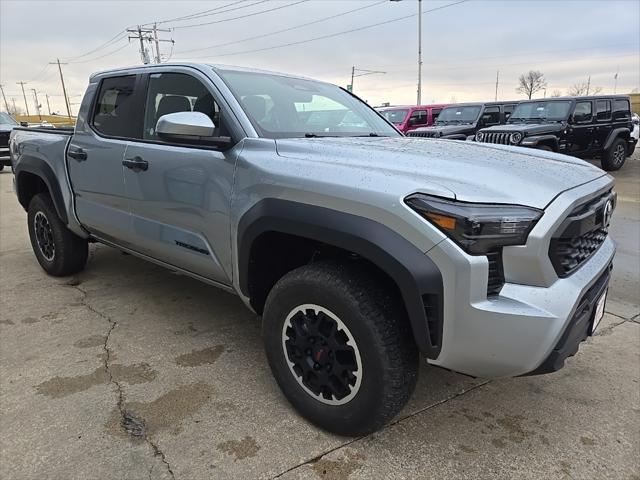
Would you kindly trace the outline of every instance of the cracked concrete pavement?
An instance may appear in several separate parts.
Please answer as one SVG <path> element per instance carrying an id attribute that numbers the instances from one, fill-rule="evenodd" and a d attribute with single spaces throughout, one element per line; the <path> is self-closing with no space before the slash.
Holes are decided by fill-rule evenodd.
<path id="1" fill-rule="evenodd" d="M 389 478 L 589 478 L 640 479 L 640 308 L 640 157 L 638 153 L 616 176 L 619 202 L 611 231 L 619 246 L 605 319 L 594 337 L 588 340 L 562 371 L 550 375 L 486 382 L 423 365 L 418 386 L 407 408 L 386 428 L 365 438 L 351 439 L 330 435 L 311 426 L 292 410 L 274 383 L 264 356 L 257 319 L 235 297 L 104 246 L 92 246 L 87 270 L 73 278 L 46 277 L 33 257 L 27 235 L 26 217 L 12 193 L 11 173 L 4 170 L 0 179 L 0 478 L 139 479 L 323 478 L 328 479 Z"/>

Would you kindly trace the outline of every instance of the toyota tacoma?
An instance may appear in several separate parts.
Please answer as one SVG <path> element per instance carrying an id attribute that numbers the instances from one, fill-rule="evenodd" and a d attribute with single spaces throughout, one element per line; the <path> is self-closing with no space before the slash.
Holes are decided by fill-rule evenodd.
<path id="1" fill-rule="evenodd" d="M 304 417 L 327 430 L 346 435 L 362 435 L 380 428 L 404 407 L 416 384 L 420 355 L 430 364 L 477 377 L 497 378 L 547 373 L 559 369 L 593 331 L 602 317 L 615 247 L 607 229 L 616 202 L 612 177 L 584 161 L 550 152 L 476 143 L 406 138 L 362 100 L 337 86 L 296 76 L 226 66 L 180 63 L 118 69 L 91 75 L 74 130 L 13 129 L 10 146 L 17 198 L 27 212 L 28 228 L 35 257 L 46 273 L 55 276 L 71 275 L 85 269 L 89 242 L 100 242 L 237 294 L 261 319 L 266 356 L 283 394 Z"/>

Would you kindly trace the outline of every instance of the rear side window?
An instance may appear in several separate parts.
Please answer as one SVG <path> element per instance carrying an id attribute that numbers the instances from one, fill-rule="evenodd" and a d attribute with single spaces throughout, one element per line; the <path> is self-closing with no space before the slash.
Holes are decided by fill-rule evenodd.
<path id="1" fill-rule="evenodd" d="M 617 99 L 613 101 L 613 120 L 627 120 L 631 119 L 631 115 L 629 101 L 626 99 Z"/>
<path id="2" fill-rule="evenodd" d="M 134 90 L 136 75 L 106 78 L 102 81 L 98 94 L 92 122 L 93 127 L 100 133 L 106 136 L 133 138 L 139 138 L 137 117 L 139 112 L 136 105 Z"/>
<path id="3" fill-rule="evenodd" d="M 584 123 L 592 121 L 592 106 L 591 102 L 587 101 L 586 102 L 577 102 L 574 111 L 573 118 L 576 123 Z"/>
<path id="4" fill-rule="evenodd" d="M 597 121 L 606 121 L 611 119 L 611 100 L 596 100 L 596 117 Z"/>

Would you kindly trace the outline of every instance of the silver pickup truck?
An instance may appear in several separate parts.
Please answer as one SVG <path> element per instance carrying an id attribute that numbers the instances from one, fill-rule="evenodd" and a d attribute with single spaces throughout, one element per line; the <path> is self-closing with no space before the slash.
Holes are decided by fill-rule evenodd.
<path id="1" fill-rule="evenodd" d="M 493 378 L 555 372 L 596 327 L 603 313 L 615 246 L 607 231 L 616 200 L 611 176 L 583 161 L 554 153 L 491 144 L 406 138 L 359 98 L 333 85 L 294 76 L 232 67 L 197 64 L 165 64 L 108 71 L 91 76 L 74 131 L 14 129 L 9 144 L 18 200 L 28 213 L 28 226 L 35 257 L 46 272 L 60 277 L 85 269 L 89 241 L 104 243 L 239 295 L 261 317 L 266 355 L 279 386 L 296 409 L 315 424 L 339 434 L 360 435 L 381 427 L 402 409 L 415 387 L 421 353 L 429 363 L 469 375 Z"/>

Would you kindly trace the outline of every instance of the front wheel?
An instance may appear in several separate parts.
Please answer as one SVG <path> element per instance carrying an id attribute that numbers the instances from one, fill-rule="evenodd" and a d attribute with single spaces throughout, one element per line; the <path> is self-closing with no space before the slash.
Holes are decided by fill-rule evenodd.
<path id="1" fill-rule="evenodd" d="M 50 196 L 45 193 L 39 193 L 33 197 L 28 208 L 28 228 L 33 251 L 41 267 L 49 274 L 55 276 L 64 276 L 76 273 L 84 269 L 88 255 L 88 244 L 87 240 L 79 237 L 69 230 L 59 217 Z"/>
<path id="2" fill-rule="evenodd" d="M 610 147 L 604 154 L 601 161 L 602 168 L 606 171 L 615 171 L 620 169 L 623 165 L 627 156 L 625 139 L 617 138 Z"/>
<path id="3" fill-rule="evenodd" d="M 412 337 L 406 313 L 390 287 L 375 281 L 376 275 L 365 266 L 347 260 L 344 264 L 331 262 L 320 262 L 304 266 L 288 273 L 274 286 L 267 299 L 263 317 L 263 334 L 267 357 L 273 373 L 285 396 L 304 417 L 322 428 L 341 435 L 358 436 L 377 430 L 394 417 L 406 403 L 416 384 L 418 368 L 418 352 Z"/>

